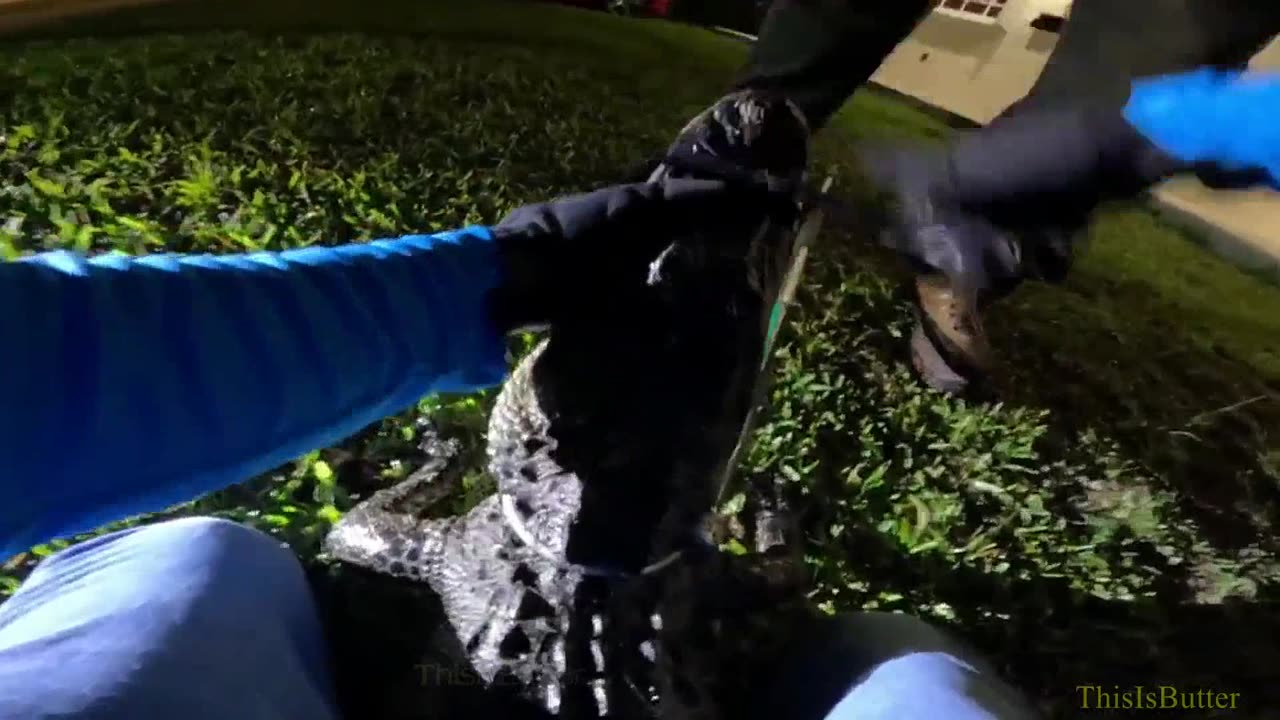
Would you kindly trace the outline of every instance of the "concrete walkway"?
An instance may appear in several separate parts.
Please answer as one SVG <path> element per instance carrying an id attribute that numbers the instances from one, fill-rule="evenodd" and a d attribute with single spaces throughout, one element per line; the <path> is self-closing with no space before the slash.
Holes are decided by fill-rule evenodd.
<path id="1" fill-rule="evenodd" d="M 1244 267 L 1271 269 L 1276 278 L 1280 279 L 1280 207 L 1280 194 L 1266 190 L 1244 191 L 1213 191 L 1193 179 L 1170 181 L 1154 193 L 1153 206 L 1172 221 L 1192 229 L 1204 237 L 1219 255 Z"/>

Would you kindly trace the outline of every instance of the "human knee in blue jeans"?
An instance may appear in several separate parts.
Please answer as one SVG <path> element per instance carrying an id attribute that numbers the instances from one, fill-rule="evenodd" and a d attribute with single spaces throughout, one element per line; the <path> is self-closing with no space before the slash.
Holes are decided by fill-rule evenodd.
<path id="1" fill-rule="evenodd" d="M 878 612 L 853 612 L 818 619 L 792 642 L 792 648 L 780 659 L 778 676 L 763 701 L 761 717 L 795 720 L 1028 720 L 1039 717 L 1019 692 L 1004 682 L 986 660 L 958 639 L 919 618 L 902 614 Z"/>
<path id="2" fill-rule="evenodd" d="M 288 549 L 256 530 L 222 520 L 190 517 L 110 534 L 64 550 L 45 561 L 0 611 L 0 718 L 99 720 L 166 718 L 189 720 L 337 720 L 334 692 L 319 615 L 300 564 Z M 913 617 L 881 613 L 856 613 L 823 619 L 799 637 L 780 663 L 783 669 L 760 705 L 763 717 L 797 720 L 908 720 L 932 718 L 955 720 L 1020 720 L 1035 717 L 1015 691 L 1003 684 L 987 664 L 946 634 Z"/>
<path id="3" fill-rule="evenodd" d="M 186 518 L 109 534 L 72 547 L 45 560 L 0 611 L 0 719 L 147 720 L 151 718 L 191 720 L 324 720 L 336 718 L 325 640 L 302 568 L 289 550 L 265 534 L 223 519 Z"/>

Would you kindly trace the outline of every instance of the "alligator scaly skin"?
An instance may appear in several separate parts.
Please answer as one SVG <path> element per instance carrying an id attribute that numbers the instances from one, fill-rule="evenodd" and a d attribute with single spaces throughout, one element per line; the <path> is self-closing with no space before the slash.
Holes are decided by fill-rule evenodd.
<path id="1" fill-rule="evenodd" d="M 413 479 L 377 494 L 348 513 L 326 539 L 326 553 L 344 562 L 427 585 L 435 592 L 469 667 L 489 688 L 514 694 L 549 715 L 564 718 L 660 718 L 699 720 L 739 715 L 734 705 L 762 671 L 757 661 L 786 636 L 785 616 L 798 598 L 743 563 L 710 547 L 699 533 L 748 410 L 761 362 L 768 311 L 789 255 L 795 225 L 728 217 L 716 237 L 679 237 L 654 263 L 648 284 L 617 288 L 612 297 L 590 298 L 574 316 L 553 321 L 548 338 L 518 364 L 497 398 L 488 427 L 488 470 L 499 488 L 462 517 L 426 520 L 393 510 L 398 501 L 422 490 L 423 479 Z M 760 121 L 759 109 L 745 93 L 735 101 L 745 123 Z M 650 573 L 634 571 L 678 551 L 678 559 Z M 730 140 L 748 144 L 761 133 L 748 127 Z"/>

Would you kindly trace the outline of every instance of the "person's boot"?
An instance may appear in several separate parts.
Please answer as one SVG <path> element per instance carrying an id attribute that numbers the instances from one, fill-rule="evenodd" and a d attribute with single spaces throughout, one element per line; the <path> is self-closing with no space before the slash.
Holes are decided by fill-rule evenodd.
<path id="1" fill-rule="evenodd" d="M 1153 184 L 1187 168 L 1161 152 L 1133 129 L 1118 112 L 1088 108 L 1017 114 L 985 128 L 962 134 L 944 146 L 865 150 L 861 157 L 870 180 L 886 195 L 890 209 L 885 241 L 917 269 L 914 294 L 919 322 L 911 338 L 912 364 L 930 386 L 948 392 L 961 392 L 994 369 L 993 353 L 981 320 L 983 306 L 1010 292 L 1024 278 L 1046 275 L 1036 258 L 1047 248 L 1026 247 L 1049 229 L 1078 226 L 1102 200 L 1133 197 Z"/>
<path id="2" fill-rule="evenodd" d="M 930 273 L 917 276 L 914 289 L 917 312 L 917 324 L 911 339 L 912 364 L 928 385 L 945 392 L 962 392 L 972 380 L 989 372 L 992 364 L 992 350 L 983 326 L 981 311 L 975 299 L 966 297 L 942 275 Z"/>
<path id="3" fill-rule="evenodd" d="M 1016 254 L 1002 239 L 987 236 L 996 232 L 985 223 L 977 222 L 938 185 L 947 174 L 940 154 L 912 149 L 867 149 L 861 156 L 871 179 L 883 193 L 889 209 L 883 243 L 905 255 L 916 272 L 910 292 L 917 321 L 910 339 L 911 363 L 922 379 L 933 388 L 948 393 L 959 393 L 992 370 L 993 352 L 984 329 L 980 299 L 983 281 L 957 282 L 957 275 L 941 269 L 983 268 L 995 265 L 985 260 L 990 248 L 1005 247 L 1003 275 L 1011 275 L 1017 264 Z"/>

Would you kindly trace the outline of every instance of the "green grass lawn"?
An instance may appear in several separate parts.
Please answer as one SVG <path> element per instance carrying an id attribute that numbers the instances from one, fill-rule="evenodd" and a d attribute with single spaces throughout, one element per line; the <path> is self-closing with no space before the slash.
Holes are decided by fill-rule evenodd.
<path id="1" fill-rule="evenodd" d="M 957 629 L 1057 716 L 1073 716 L 1077 685 L 1167 684 L 1243 693 L 1238 717 L 1262 718 L 1280 704 L 1274 607 L 1280 595 L 1280 289 L 1219 260 L 1136 205 L 1101 212 L 1077 271 L 1065 287 L 1028 287 L 989 319 L 1004 369 L 990 402 L 953 400 L 925 390 L 905 368 L 904 336 L 911 322 L 897 265 L 850 228 L 834 228 L 822 240 L 784 342 L 771 408 L 743 470 L 752 487 L 781 482 L 803 509 L 816 601 L 831 609 L 880 608 L 918 612 Z M 723 90 L 745 51 L 741 43 L 692 28 L 530 3 L 368 0 L 364 3 L 195 1 L 62 25 L 46 39 L 0 45 L 1 251 L 9 256 L 47 249 L 226 252 L 347 241 L 493 221 L 519 204 L 616 180 Z M 271 530 L 308 555 L 332 518 L 373 485 L 403 477 L 421 462 L 413 423 L 423 413 L 459 441 L 477 468 L 487 397 L 439 398 L 260 480 L 173 511 L 220 513 Z M 854 140 L 939 137 L 942 124 L 887 97 L 864 92 L 841 113 L 821 144 L 820 163 L 854 199 L 864 199 L 848 152 Z M 30 564 L 59 543 L 10 562 L 4 576 L 11 590 Z M 473 496 L 484 480 L 473 471 L 466 487 Z"/>

